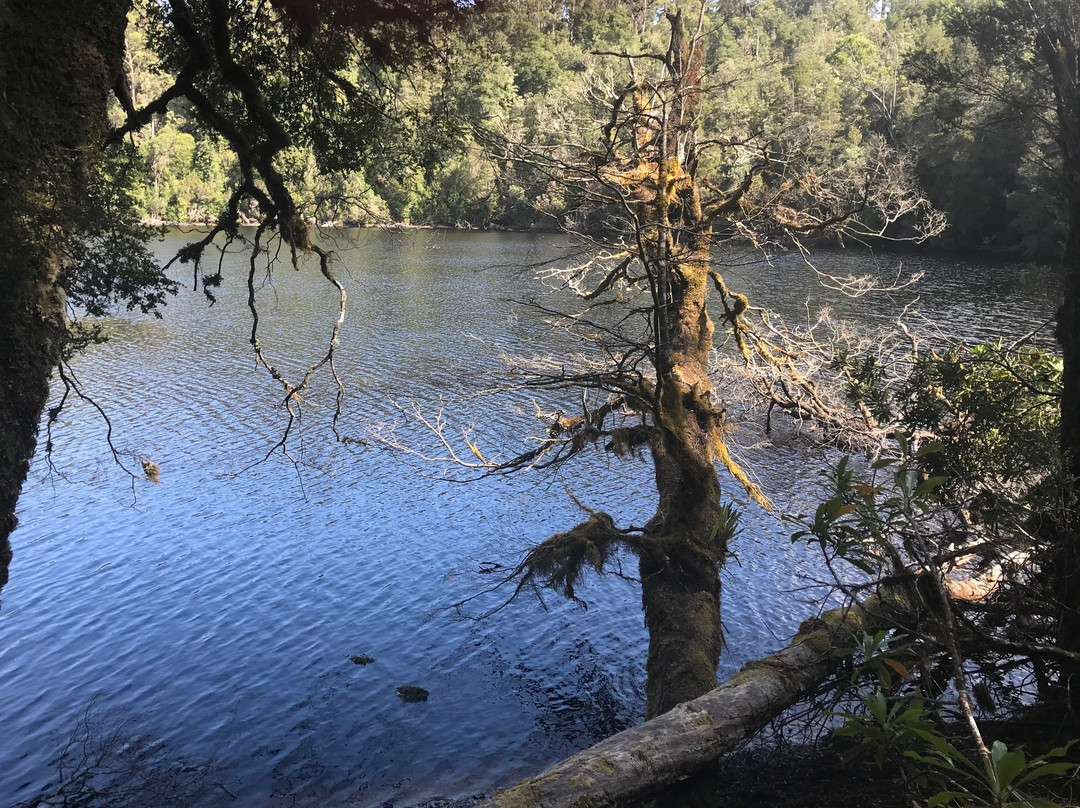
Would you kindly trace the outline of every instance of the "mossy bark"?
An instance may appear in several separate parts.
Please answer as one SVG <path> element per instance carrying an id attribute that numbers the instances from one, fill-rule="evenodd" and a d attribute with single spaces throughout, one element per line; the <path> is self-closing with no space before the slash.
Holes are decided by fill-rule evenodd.
<path id="1" fill-rule="evenodd" d="M 696 114 L 701 94 L 701 43 L 687 36 L 681 14 L 668 14 L 672 30 L 667 59 L 672 69 L 672 92 L 657 130 L 654 117 L 645 109 L 638 126 L 641 132 L 654 132 L 651 171 L 635 192 L 642 201 L 636 212 L 640 243 L 649 245 L 643 259 L 650 267 L 654 293 L 655 364 L 658 383 L 651 443 L 659 507 L 647 530 L 654 539 L 640 555 L 639 563 L 645 619 L 650 638 L 647 661 L 646 714 L 650 719 L 712 689 L 722 644 L 719 568 L 728 551 L 718 529 L 721 513 L 721 491 L 715 464 L 715 447 L 722 442 L 723 412 L 715 399 L 707 368 L 715 330 L 707 306 L 711 264 L 712 228 L 703 210 L 693 173 L 696 156 Z"/>
<path id="2" fill-rule="evenodd" d="M 47 398 L 50 374 L 61 358 L 65 338 L 64 299 L 65 240 L 108 127 L 107 100 L 122 61 L 128 0 L 48 0 L 0 0 L 0 124 L 0 324 L 0 587 L 6 582 L 12 553 L 9 537 L 16 525 L 15 507 L 37 443 L 38 427 Z"/>
<path id="3" fill-rule="evenodd" d="M 659 500 L 657 513 L 648 528 L 658 538 L 639 559 L 643 606 L 650 639 L 647 661 L 647 718 L 651 718 L 712 689 L 722 644 L 719 567 L 728 551 L 717 535 L 721 493 L 711 447 L 721 426 L 719 411 L 712 402 L 712 388 L 707 375 L 708 354 L 712 344 L 713 326 L 705 306 L 708 271 L 707 239 L 696 239 L 696 254 L 669 266 L 671 306 L 663 347 L 663 369 L 658 422 L 651 447 Z"/>

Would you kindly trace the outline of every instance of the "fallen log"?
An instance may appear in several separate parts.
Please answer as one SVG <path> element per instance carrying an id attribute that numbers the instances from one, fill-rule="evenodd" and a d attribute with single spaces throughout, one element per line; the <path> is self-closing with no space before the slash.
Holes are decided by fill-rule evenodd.
<path id="1" fill-rule="evenodd" d="M 706 694 L 635 727 L 623 731 L 560 762 L 543 773 L 493 795 L 479 808 L 598 808 L 625 805 L 644 798 L 668 784 L 679 781 L 717 759 L 818 686 L 842 661 L 832 650 L 857 644 L 863 635 L 914 617 L 918 597 L 899 585 L 870 598 L 859 605 L 828 611 L 803 623 L 793 640 L 776 655 L 749 662 L 728 680 Z"/>

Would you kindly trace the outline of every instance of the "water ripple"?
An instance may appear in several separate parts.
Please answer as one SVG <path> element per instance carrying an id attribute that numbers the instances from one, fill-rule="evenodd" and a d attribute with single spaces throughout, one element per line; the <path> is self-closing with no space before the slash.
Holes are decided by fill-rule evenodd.
<path id="1" fill-rule="evenodd" d="M 644 632 L 638 591 L 626 581 L 605 578 L 582 588 L 588 612 L 557 599 L 525 600 L 484 622 L 464 619 L 448 606 L 489 582 L 474 572 L 483 561 L 510 562 L 523 549 L 581 517 L 563 489 L 636 525 L 652 515 L 652 475 L 645 464 L 590 457 L 577 476 L 503 478 L 462 486 L 410 467 L 392 453 L 343 447 L 329 440 L 325 416 L 335 389 L 323 378 L 308 394 L 304 429 L 293 446 L 300 470 L 279 454 L 237 476 L 274 446 L 284 426 L 276 386 L 252 365 L 240 257 L 225 265 L 226 282 L 212 311 L 199 295 L 180 295 L 163 322 L 131 315 L 110 322 L 111 342 L 89 349 L 74 366 L 88 391 L 112 415 L 116 444 L 130 468 L 149 458 L 161 466 L 161 485 L 126 479 L 105 457 L 103 424 L 90 406 L 74 401 L 55 430 L 56 475 L 38 458 L 23 494 L 11 576 L 0 612 L 0 802 L 29 799 L 50 777 L 50 759 L 93 698 L 100 710 L 121 710 L 173 751 L 217 759 L 240 805 L 263 806 L 355 798 L 365 802 L 487 789 L 512 780 L 641 719 L 644 706 Z M 467 397 L 499 346 L 523 352 L 561 348 L 545 327 L 504 300 L 511 271 L 520 297 L 536 282 L 510 268 L 567 250 L 565 240 L 537 236 L 426 234 L 396 240 L 368 234 L 363 250 L 340 252 L 352 303 L 343 337 L 341 371 L 350 389 L 347 429 L 394 417 L 389 395 L 456 399 L 492 440 L 514 434 L 530 417 L 532 402 L 519 395 L 479 403 Z M 723 580 L 728 646 L 719 675 L 784 642 L 816 604 L 800 587 L 817 560 L 770 517 L 751 508 Z M 968 334 L 1026 331 L 1033 310 L 1050 314 L 1054 280 L 1032 269 L 983 268 L 980 284 L 954 265 L 923 261 L 934 286 L 925 306 Z M 261 292 L 264 348 L 283 371 L 295 372 L 321 355 L 337 299 L 313 273 L 280 272 Z M 770 271 L 732 270 L 729 284 L 801 310 L 813 274 L 798 262 L 778 261 Z M 769 487 L 810 502 L 802 459 L 782 449 L 770 462 Z M 395 692 L 404 683 L 429 689 L 429 702 L 404 705 Z M 865 319 L 892 315 L 838 298 L 825 301 Z M 851 268 L 847 255 L 829 258 L 838 274 Z M 351 663 L 357 653 L 375 657 L 370 666 Z M 160 249 L 163 256 L 181 243 L 174 237 Z"/>

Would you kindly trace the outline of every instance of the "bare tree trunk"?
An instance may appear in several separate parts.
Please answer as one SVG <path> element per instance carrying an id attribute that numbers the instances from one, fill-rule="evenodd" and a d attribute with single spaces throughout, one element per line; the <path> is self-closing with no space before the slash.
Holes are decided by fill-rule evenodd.
<path id="1" fill-rule="evenodd" d="M 38 426 L 47 397 L 50 374 L 61 358 L 65 337 L 63 274 L 65 266 L 65 236 L 70 230 L 87 174 L 94 166 L 108 126 L 106 101 L 122 61 L 128 0 L 104 0 L 92 4 L 81 0 L 0 0 L 0 119 L 0 319 L 0 498 L 0 586 L 6 583 L 12 554 L 9 536 L 16 526 L 15 507 L 36 446 Z"/>

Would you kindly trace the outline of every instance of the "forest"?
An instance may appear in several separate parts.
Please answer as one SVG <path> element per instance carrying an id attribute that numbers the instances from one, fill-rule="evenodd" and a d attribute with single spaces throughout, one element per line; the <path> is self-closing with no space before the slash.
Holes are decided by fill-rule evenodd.
<path id="1" fill-rule="evenodd" d="M 1056 152 L 1036 111 L 1014 102 L 1041 92 L 1039 75 L 1011 70 L 979 49 L 975 35 L 990 40 L 1000 32 L 959 29 L 956 10 L 948 3 L 903 1 L 880 8 L 857 2 L 716 4 L 705 18 L 704 72 L 716 83 L 707 125 L 735 125 L 750 132 L 810 131 L 840 159 L 852 159 L 877 138 L 916 157 L 916 178 L 934 207 L 946 215 L 950 226 L 934 244 L 939 249 L 985 250 L 1053 260 L 1066 236 Z M 638 52 L 661 49 L 666 35 L 657 6 L 599 1 L 559 4 L 520 2 L 491 3 L 465 29 L 445 33 L 438 45 L 437 63 L 396 70 L 376 78 L 398 111 L 392 129 L 379 135 L 394 147 L 357 166 L 321 165 L 313 145 L 296 144 L 278 158 L 305 217 L 317 222 L 558 229 L 576 210 L 560 184 L 536 171 L 511 170 L 485 145 L 499 137 L 533 149 L 586 138 L 582 105 L 604 77 L 603 53 Z M 238 168 L 227 143 L 204 130 L 189 104 L 175 103 L 131 137 L 138 153 L 131 189 L 139 215 L 150 221 L 213 223 L 227 198 Z M 145 10 L 133 13 L 126 40 L 125 67 L 136 107 L 156 97 L 170 81 L 154 51 Z M 286 65 L 267 66 L 266 81 L 283 82 Z"/>
<path id="2" fill-rule="evenodd" d="M 706 804 L 1044 806 L 1076 804 L 1080 646 L 1080 9 L 1067 0 L 700 0 L 484 0 L 107 0 L 1 1 L 0 272 L 0 587 L 18 547 L 16 508 L 35 454 L 49 462 L 68 407 L 85 402 L 109 425 L 104 447 L 135 485 L 158 485 L 162 470 L 152 458 L 126 459 L 112 441 L 113 422 L 80 382 L 76 358 L 108 340 L 108 315 L 124 311 L 165 318 L 183 279 L 215 314 L 229 254 L 245 255 L 244 312 L 250 361 L 271 384 L 283 424 L 265 454 L 290 463 L 311 418 L 324 417 L 337 444 L 386 452 L 473 480 L 573 472 L 591 454 L 647 464 L 653 485 L 644 522 L 623 501 L 599 511 L 566 490 L 585 518 L 480 573 L 453 608 L 495 623 L 509 604 L 553 591 L 576 605 L 594 577 L 614 576 L 639 590 L 645 631 L 644 720 L 484 798 L 484 806 Z M 414 402 L 395 404 L 404 427 L 356 430 L 345 409 L 355 391 L 341 350 L 353 296 L 337 237 L 369 225 L 567 233 L 576 251 L 537 269 L 552 297 L 519 301 L 547 324 L 555 350 L 498 357 L 503 379 L 473 397 L 519 395 L 536 411 L 517 440 L 492 437 Z M 824 314 L 803 325 L 778 316 L 779 303 L 737 286 L 733 249 L 765 261 L 796 255 L 841 298 L 896 292 L 908 281 L 833 274 L 815 256 L 836 249 L 975 255 L 1054 263 L 1063 288 L 1053 329 L 972 344 L 948 340 L 901 316 L 888 331 L 862 332 Z M 792 543 L 811 547 L 830 575 L 830 597 L 779 648 L 717 683 L 726 644 L 721 581 L 751 507 L 784 519 Z M 821 449 L 822 500 L 807 513 L 777 513 L 786 492 L 769 490 L 737 446 L 735 421 L 752 420 Z M 311 272 L 333 304 L 315 356 L 288 356 L 268 334 L 264 277 Z M 133 787 L 120 769 L 93 770 L 90 752 L 65 777 L 62 752 L 59 780 L 25 805 L 196 804 L 172 775 Z M 147 246 L 169 225 L 191 227 L 186 243 L 163 267 Z M 779 791 L 764 749 L 781 750 L 788 791 Z M 389 289 L 367 289 L 365 303 L 389 299 Z"/>

